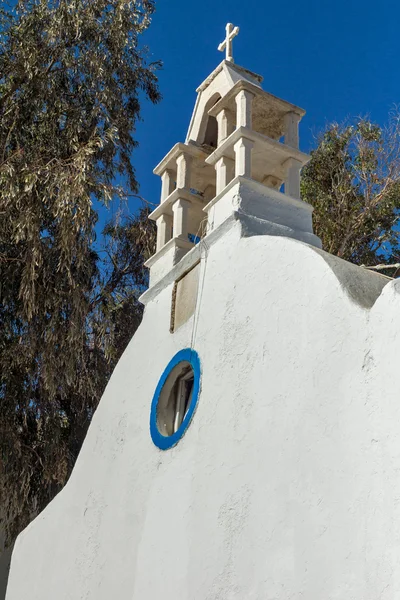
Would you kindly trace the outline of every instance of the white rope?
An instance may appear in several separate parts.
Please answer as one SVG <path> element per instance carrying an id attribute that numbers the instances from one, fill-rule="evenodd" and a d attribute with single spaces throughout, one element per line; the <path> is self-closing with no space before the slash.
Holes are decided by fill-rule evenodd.
<path id="1" fill-rule="evenodd" d="M 198 322 L 202 298 L 203 294 L 209 247 L 205 239 L 201 237 L 199 242 L 200 256 L 200 261 L 199 266 L 203 268 L 201 268 L 201 282 L 199 279 L 199 284 L 197 292 L 196 299 L 193 322 L 191 336 L 190 349 L 193 350 L 194 349 L 195 339 L 197 331 Z M 196 236 L 203 230 L 203 224 L 208 221 L 206 216 L 201 222 L 198 229 Z"/>

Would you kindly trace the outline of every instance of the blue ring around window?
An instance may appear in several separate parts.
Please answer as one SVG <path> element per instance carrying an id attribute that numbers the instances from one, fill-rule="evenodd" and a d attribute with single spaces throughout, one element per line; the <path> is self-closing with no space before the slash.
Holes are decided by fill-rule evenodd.
<path id="1" fill-rule="evenodd" d="M 166 450 L 177 444 L 184 434 L 189 425 L 194 413 L 198 400 L 200 388 L 200 377 L 201 373 L 200 360 L 197 352 L 189 348 L 180 351 L 172 358 L 163 373 L 159 381 L 152 400 L 150 416 L 150 429 L 151 437 L 155 445 L 162 450 Z M 171 371 L 182 361 L 188 362 L 191 366 L 194 372 L 194 381 L 193 386 L 192 399 L 186 414 L 179 429 L 172 436 L 165 436 L 161 434 L 157 426 L 157 409 L 160 396 L 163 387 Z"/>

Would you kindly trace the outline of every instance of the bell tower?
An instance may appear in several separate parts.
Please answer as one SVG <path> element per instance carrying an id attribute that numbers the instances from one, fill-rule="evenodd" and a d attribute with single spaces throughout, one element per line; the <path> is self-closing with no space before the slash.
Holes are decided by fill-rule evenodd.
<path id="1" fill-rule="evenodd" d="M 161 195 L 160 204 L 149 217 L 157 222 L 157 251 L 145 264 L 150 268 L 150 287 L 160 282 L 169 271 L 205 237 L 216 230 L 230 217 L 243 221 L 247 230 L 253 228 L 256 235 L 277 235 L 295 238 L 320 248 L 322 243 L 312 232 L 312 207 L 300 199 L 300 170 L 309 161 L 309 156 L 299 150 L 299 124 L 305 113 L 303 109 L 262 90 L 262 77 L 233 63 L 232 41 L 240 30 L 229 23 L 226 28 L 226 38 L 219 46 L 219 51 L 226 51 L 226 57 L 197 89 L 197 99 L 185 142 L 176 144 L 153 171 L 161 177 Z"/>

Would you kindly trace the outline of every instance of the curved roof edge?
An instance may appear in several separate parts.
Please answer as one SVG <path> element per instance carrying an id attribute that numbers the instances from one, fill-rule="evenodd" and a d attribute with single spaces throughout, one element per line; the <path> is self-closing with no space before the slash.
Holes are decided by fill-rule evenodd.
<path id="1" fill-rule="evenodd" d="M 321 256 L 324 261 L 328 264 L 338 280 L 341 286 L 352 300 L 364 308 L 370 309 L 374 304 L 380 295 L 383 289 L 392 279 L 388 277 L 361 267 L 314 247 L 310 247 L 313 251 Z"/>
<path id="2" fill-rule="evenodd" d="M 248 237 L 268 235 L 282 237 L 301 244 L 306 245 L 323 259 L 351 300 L 363 308 L 370 309 L 380 295 L 384 287 L 394 279 L 388 277 L 356 265 L 320 249 L 313 239 L 320 240 L 315 235 L 303 231 L 293 230 L 287 227 L 248 215 L 236 213 L 235 217 L 241 222 L 243 237 Z"/>

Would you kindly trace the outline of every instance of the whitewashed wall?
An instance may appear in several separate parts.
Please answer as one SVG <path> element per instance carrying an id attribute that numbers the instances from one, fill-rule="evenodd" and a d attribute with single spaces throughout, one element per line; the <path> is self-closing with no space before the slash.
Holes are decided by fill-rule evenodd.
<path id="1" fill-rule="evenodd" d="M 400 596 L 400 382 L 397 376 L 400 353 L 400 286 L 390 281 L 372 308 L 366 308 L 383 283 L 377 275 L 365 273 L 298 241 L 268 236 L 241 238 L 239 223 L 211 247 L 202 264 L 199 318 L 193 342 L 202 362 L 202 389 L 195 417 L 184 438 L 171 450 L 163 452 L 154 447 L 149 434 L 150 403 L 159 378 L 174 353 L 190 344 L 193 333 L 193 318 L 172 335 L 169 331 L 172 283 L 147 306 L 144 321 L 118 365 L 102 399 L 70 481 L 54 501 L 19 537 L 13 555 L 7 600 L 222 600 L 300 600 L 397 600 Z M 343 285 L 347 280 L 352 297 Z"/>

